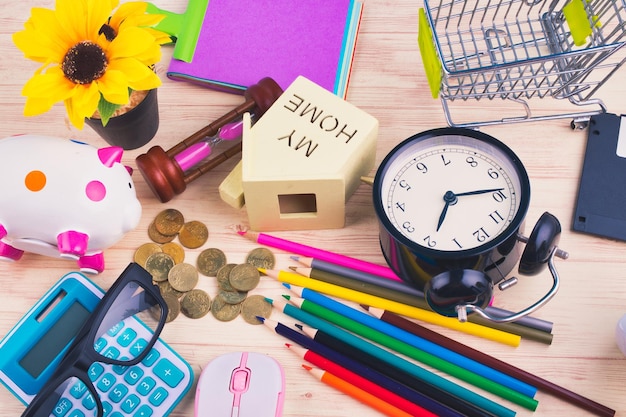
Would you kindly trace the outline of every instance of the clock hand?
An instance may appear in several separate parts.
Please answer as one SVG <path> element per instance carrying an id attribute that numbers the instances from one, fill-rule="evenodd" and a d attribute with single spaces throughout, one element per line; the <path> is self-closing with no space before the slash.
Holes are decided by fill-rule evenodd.
<path id="1" fill-rule="evenodd" d="M 450 191 L 448 191 L 444 194 L 443 198 L 445 202 L 445 204 L 443 209 L 440 215 L 436 231 L 440 231 L 439 230 L 446 216 L 448 209 L 450 205 L 456 204 L 457 200 L 457 196 L 454 192 Z"/>
<path id="2" fill-rule="evenodd" d="M 455 194 L 456 197 L 461 196 L 475 195 L 487 193 L 491 192 L 500 191 L 504 189 L 505 188 L 499 188 L 495 189 L 487 189 L 472 191 L 468 192 L 460 193 Z"/>

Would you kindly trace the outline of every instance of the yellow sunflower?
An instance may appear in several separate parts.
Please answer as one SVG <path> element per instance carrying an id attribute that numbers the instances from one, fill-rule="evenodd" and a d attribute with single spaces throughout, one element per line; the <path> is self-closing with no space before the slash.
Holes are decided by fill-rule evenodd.
<path id="1" fill-rule="evenodd" d="M 153 28 L 165 16 L 146 14 L 147 2 L 126 2 L 114 11 L 120 0 L 56 0 L 56 9 L 34 8 L 22 31 L 14 33 L 13 41 L 27 58 L 43 64 L 25 85 L 22 92 L 26 99 L 24 114 L 28 116 L 38 115 L 48 111 L 56 102 L 63 101 L 72 124 L 82 130 L 85 117 L 91 117 L 101 104 L 117 107 L 128 103 L 130 90 L 148 90 L 161 86 L 161 81 L 152 68 L 161 58 L 161 45 L 171 40 L 167 35 Z"/>

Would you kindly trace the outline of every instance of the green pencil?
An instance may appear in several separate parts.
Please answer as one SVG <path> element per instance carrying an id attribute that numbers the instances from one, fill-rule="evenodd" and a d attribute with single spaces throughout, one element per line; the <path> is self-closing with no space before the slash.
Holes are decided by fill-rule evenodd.
<path id="1" fill-rule="evenodd" d="M 503 385 L 433 355 L 404 342 L 333 311 L 309 300 L 298 297 L 285 296 L 290 302 L 304 311 L 323 319 L 340 327 L 393 350 L 448 374 L 524 407 L 535 412 L 538 404 L 536 400 Z"/>
<path id="2" fill-rule="evenodd" d="M 301 321 L 309 326 L 319 329 L 354 347 L 357 352 L 362 351 L 375 357 L 395 368 L 403 370 L 419 380 L 459 398 L 470 404 L 500 417 L 514 417 L 516 412 L 474 392 L 429 371 L 407 360 L 346 331 L 331 323 L 299 308 L 281 299 L 268 300 L 273 306 L 291 317 Z"/>

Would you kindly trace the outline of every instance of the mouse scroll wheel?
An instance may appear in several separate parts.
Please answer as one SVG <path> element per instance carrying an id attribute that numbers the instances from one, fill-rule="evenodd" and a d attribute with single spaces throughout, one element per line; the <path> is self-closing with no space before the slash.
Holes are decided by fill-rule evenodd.
<path id="1" fill-rule="evenodd" d="M 246 368 L 241 368 L 235 370 L 232 375 L 230 388 L 231 392 L 243 392 L 248 389 L 249 383 L 250 370 Z"/>

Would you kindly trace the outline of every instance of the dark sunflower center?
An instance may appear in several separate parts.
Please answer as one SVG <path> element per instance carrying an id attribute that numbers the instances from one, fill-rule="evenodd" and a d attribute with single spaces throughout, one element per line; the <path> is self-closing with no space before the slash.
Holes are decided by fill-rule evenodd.
<path id="1" fill-rule="evenodd" d="M 62 67 L 63 72 L 66 78 L 77 84 L 87 84 L 99 78 L 105 73 L 107 66 L 107 61 L 106 56 L 101 47 L 96 44 L 89 41 L 84 41 L 75 45 L 68 51 L 63 60 Z"/>

